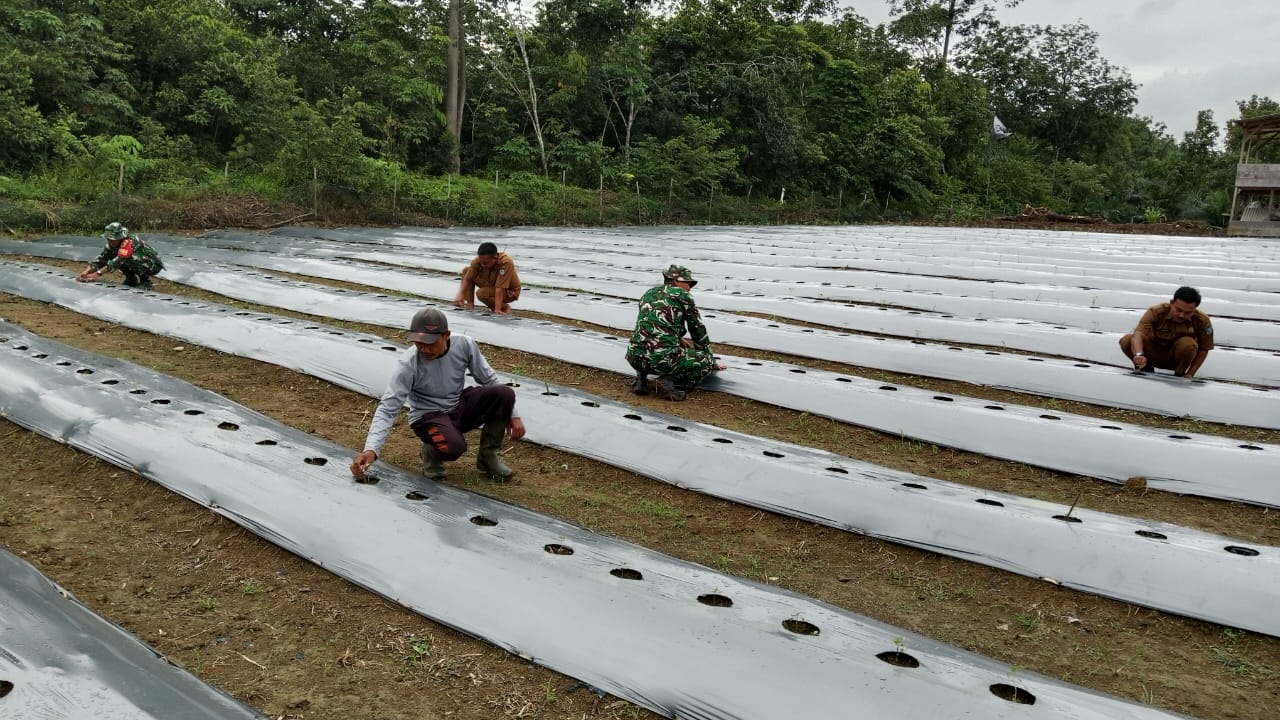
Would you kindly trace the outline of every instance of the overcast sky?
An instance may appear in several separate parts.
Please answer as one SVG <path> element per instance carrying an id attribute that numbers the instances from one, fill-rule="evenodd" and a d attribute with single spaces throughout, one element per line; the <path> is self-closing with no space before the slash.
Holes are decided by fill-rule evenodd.
<path id="1" fill-rule="evenodd" d="M 1196 111 L 1210 108 L 1219 127 L 1239 115 L 1235 103 L 1254 94 L 1280 100 L 1280 0 L 1231 0 L 1217 3 L 1210 0 L 1024 0 L 1016 9 L 998 9 L 998 19 L 1007 24 L 1064 25 L 1079 20 L 1097 32 L 1099 53 L 1112 64 L 1127 69 L 1138 88 L 1136 113 L 1164 123 L 1176 140 L 1195 125 Z M 844 0 L 840 2 L 877 25 L 888 20 L 888 3 L 883 0 Z"/>

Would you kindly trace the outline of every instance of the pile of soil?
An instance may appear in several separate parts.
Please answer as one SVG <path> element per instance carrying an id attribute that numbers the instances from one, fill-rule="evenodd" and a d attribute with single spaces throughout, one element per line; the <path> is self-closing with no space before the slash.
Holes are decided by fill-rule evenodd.
<path id="1" fill-rule="evenodd" d="M 1149 223 L 1114 223 L 1099 215 L 1086 216 L 1066 215 L 1054 212 L 1044 207 L 1027 206 L 1017 215 L 997 217 L 988 222 L 979 222 L 976 226 L 1009 227 L 1045 230 L 1066 230 L 1136 234 L 1183 236 L 1205 236 L 1216 237 L 1225 236 L 1225 229 L 1213 226 L 1205 222 L 1196 220 L 1178 220 Z"/>

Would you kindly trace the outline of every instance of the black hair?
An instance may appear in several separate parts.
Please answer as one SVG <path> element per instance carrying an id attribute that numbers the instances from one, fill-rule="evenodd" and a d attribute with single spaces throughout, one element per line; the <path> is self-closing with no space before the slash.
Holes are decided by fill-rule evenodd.
<path id="1" fill-rule="evenodd" d="M 480 244 L 477 251 L 477 255 L 498 255 L 498 250 L 495 243 L 486 241 Z"/>
<path id="2" fill-rule="evenodd" d="M 1177 289 L 1173 296 L 1173 300 L 1180 300 L 1191 304 L 1198 307 L 1201 302 L 1201 295 L 1196 289 L 1188 286 L 1182 286 Z"/>

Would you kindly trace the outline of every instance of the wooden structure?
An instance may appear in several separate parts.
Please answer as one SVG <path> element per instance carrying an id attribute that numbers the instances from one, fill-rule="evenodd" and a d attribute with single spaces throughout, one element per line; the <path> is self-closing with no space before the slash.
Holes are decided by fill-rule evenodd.
<path id="1" fill-rule="evenodd" d="M 1242 132 L 1241 152 L 1237 170 L 1236 184 L 1227 233 L 1234 236 L 1280 237 L 1280 163 L 1257 162 L 1261 150 L 1280 136 L 1280 113 L 1234 120 L 1232 124 L 1238 125 Z"/>

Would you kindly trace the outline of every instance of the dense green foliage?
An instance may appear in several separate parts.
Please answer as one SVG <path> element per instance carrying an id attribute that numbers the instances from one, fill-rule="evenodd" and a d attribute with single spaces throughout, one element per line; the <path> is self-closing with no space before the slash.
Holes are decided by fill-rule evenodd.
<path id="1" fill-rule="evenodd" d="M 501 1 L 464 2 L 465 102 L 458 141 L 450 134 L 444 112 L 448 0 L 40 0 L 7 0 L 0 9 L 0 217 L 21 225 L 53 204 L 96 208 L 89 221 L 120 207 L 122 196 L 181 200 L 219 194 L 247 194 L 308 207 L 362 207 L 373 218 L 409 211 L 463 222 L 776 221 L 809 216 L 844 221 L 881 217 L 978 217 L 1015 212 L 1028 205 L 1119 220 L 1182 216 L 1218 222 L 1228 202 L 1239 132 L 1223 134 L 1207 110 L 1180 141 L 1149 119 L 1133 116 L 1136 88 L 1126 72 L 1099 56 L 1095 33 L 1081 24 L 1055 27 L 1003 25 L 994 1 L 962 0 L 949 18 L 946 0 L 892 0 L 893 21 L 877 27 L 825 0 L 543 0 L 529 18 Z M 1246 116 L 1276 112 L 1274 100 L 1254 97 L 1239 104 Z M 1015 133 L 1009 140 L 991 137 L 993 112 Z M 463 175 L 445 175 L 456 155 Z"/>

